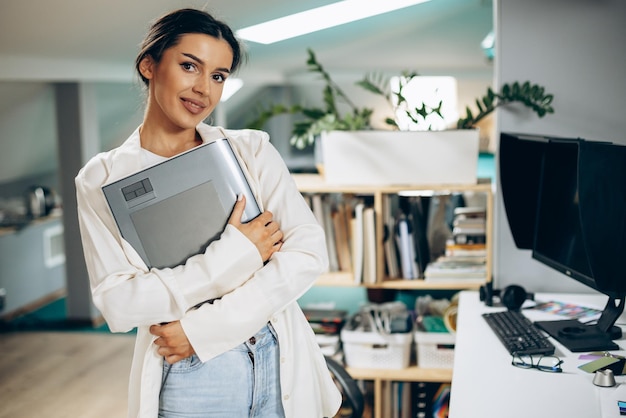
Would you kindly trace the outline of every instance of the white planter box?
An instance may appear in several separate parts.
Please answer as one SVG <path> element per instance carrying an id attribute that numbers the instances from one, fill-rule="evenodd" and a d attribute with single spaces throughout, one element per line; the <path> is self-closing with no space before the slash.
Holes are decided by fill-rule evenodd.
<path id="1" fill-rule="evenodd" d="M 321 147 L 324 177 L 329 184 L 344 185 L 393 185 L 426 184 L 475 184 L 477 180 L 477 167 L 479 151 L 479 130 L 448 130 L 448 131 L 334 131 L 321 134 Z"/>

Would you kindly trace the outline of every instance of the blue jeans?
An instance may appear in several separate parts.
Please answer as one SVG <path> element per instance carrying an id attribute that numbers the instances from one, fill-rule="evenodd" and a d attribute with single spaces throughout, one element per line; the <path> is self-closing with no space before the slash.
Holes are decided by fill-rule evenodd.
<path id="1" fill-rule="evenodd" d="M 277 338 L 272 327 L 268 324 L 246 342 L 223 354 L 203 363 L 194 355 L 172 365 L 168 372 L 169 365 L 164 361 L 164 384 L 162 388 L 159 405 L 159 418 L 198 418 L 202 417 L 245 418 L 283 418 L 284 414 L 281 399 L 279 372 L 279 354 Z"/>

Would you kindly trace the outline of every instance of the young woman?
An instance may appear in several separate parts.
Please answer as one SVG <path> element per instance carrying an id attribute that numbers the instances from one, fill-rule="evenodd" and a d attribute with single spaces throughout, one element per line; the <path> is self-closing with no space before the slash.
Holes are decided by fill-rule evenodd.
<path id="1" fill-rule="evenodd" d="M 334 416 L 342 401 L 307 321 L 296 302 L 328 265 L 323 232 L 294 184 L 285 165 L 264 131 L 228 130 L 203 123 L 219 102 L 225 81 L 241 62 L 241 49 L 230 28 L 203 11 L 182 9 L 163 16 L 152 25 L 136 60 L 136 68 L 147 89 L 147 103 L 143 123 L 119 148 L 94 156 L 76 176 L 79 222 L 94 302 L 114 333 L 138 329 L 129 387 L 129 417 L 278 417 L 317 418 Z M 240 160 L 263 214 L 245 225 L 240 222 L 245 200 L 238 200 L 221 238 L 211 243 L 205 252 L 191 257 L 182 266 L 148 270 L 139 256 L 120 235 L 101 191 L 103 185 L 199 145 L 226 136 Z M 213 303 L 200 303 L 215 298 Z"/>

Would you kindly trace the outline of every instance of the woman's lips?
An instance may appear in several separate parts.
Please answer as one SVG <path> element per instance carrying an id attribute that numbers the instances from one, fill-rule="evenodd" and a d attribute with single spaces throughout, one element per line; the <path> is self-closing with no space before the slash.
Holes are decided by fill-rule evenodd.
<path id="1" fill-rule="evenodd" d="M 195 115 L 202 113 L 206 107 L 204 103 L 188 99 L 183 98 L 182 101 L 183 104 L 188 111 Z"/>

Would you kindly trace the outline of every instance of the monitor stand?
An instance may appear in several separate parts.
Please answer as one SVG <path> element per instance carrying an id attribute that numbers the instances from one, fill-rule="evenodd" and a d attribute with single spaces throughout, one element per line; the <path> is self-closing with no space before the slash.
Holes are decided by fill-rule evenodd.
<path id="1" fill-rule="evenodd" d="M 619 350 L 620 348 L 617 344 L 613 342 L 610 335 L 602 331 L 595 325 L 585 325 L 576 320 L 558 320 L 556 321 L 538 321 L 534 323 L 537 325 L 569 350 L 573 352 L 605 351 L 614 350 Z"/>
<path id="2" fill-rule="evenodd" d="M 622 329 L 614 325 L 616 321 L 623 312 L 626 298 L 622 295 L 615 297 L 609 296 L 609 299 L 596 325 L 587 325 L 575 320 L 539 321 L 534 323 L 572 352 L 601 351 L 618 350 L 621 348 L 611 340 L 620 339 L 622 335 Z"/>

